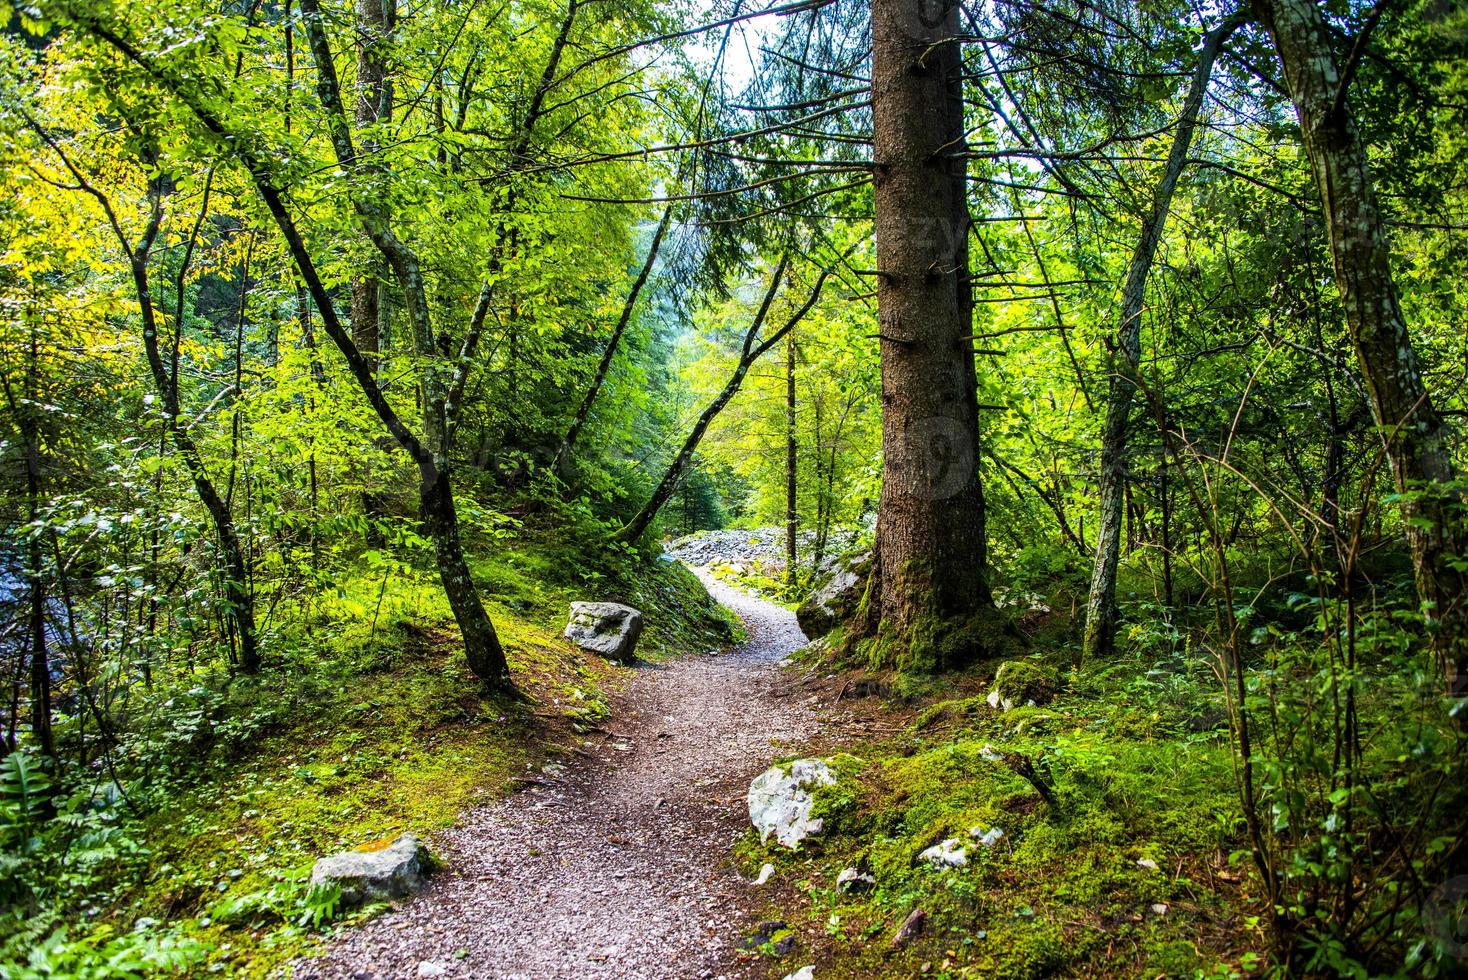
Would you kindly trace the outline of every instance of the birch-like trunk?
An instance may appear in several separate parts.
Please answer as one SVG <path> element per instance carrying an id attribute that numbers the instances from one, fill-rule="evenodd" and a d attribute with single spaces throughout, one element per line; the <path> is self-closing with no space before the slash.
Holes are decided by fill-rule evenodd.
<path id="1" fill-rule="evenodd" d="M 1214 63 L 1222 45 L 1240 22 L 1232 17 L 1208 35 L 1199 56 L 1163 172 L 1132 255 L 1122 295 L 1122 304 L 1114 351 L 1106 416 L 1102 434 L 1097 541 L 1081 659 L 1107 656 L 1113 651 L 1117 613 L 1115 593 L 1129 458 L 1127 448 L 1129 418 L 1136 388 L 1141 349 L 1140 328 L 1147 280 L 1168 215 L 1175 188 L 1183 171 Z"/>
<path id="2" fill-rule="evenodd" d="M 1461 563 L 1468 554 L 1468 530 L 1461 515 L 1463 503 L 1452 485 L 1456 475 L 1450 453 L 1450 433 L 1426 389 L 1395 287 L 1385 225 L 1375 195 L 1368 156 L 1348 107 L 1321 8 L 1312 0 L 1257 0 L 1255 11 L 1273 39 L 1295 109 L 1325 215 L 1337 287 L 1397 489 L 1403 494 L 1402 511 L 1420 600 L 1428 616 L 1434 645 L 1450 691 L 1461 695 L 1468 686 L 1468 574 Z"/>

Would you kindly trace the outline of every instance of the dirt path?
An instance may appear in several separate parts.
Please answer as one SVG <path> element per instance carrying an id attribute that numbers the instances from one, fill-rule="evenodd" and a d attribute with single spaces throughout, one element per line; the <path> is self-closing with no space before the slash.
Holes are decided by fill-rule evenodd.
<path id="1" fill-rule="evenodd" d="M 450 865 L 420 897 L 342 937 L 322 959 L 299 966 L 299 978 L 373 980 L 442 976 L 459 978 L 740 977 L 734 945 L 749 925 L 747 909 L 760 898 L 729 864 L 730 846 L 748 826 L 745 795 L 750 779 L 785 751 L 816 732 L 815 708 L 808 694 L 782 682 L 776 663 L 805 642 L 792 613 L 700 574 L 711 593 L 745 620 L 749 641 L 726 655 L 689 657 L 640 671 L 621 696 L 605 735 L 586 746 L 597 756 L 551 782 L 464 817 L 459 826 L 436 842 Z"/>

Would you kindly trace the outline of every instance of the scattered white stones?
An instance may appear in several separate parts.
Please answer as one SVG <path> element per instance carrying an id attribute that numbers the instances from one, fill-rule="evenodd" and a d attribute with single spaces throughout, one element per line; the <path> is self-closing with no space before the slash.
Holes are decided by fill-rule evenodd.
<path id="1" fill-rule="evenodd" d="M 948 838 L 928 848 L 919 854 L 919 859 L 925 861 L 937 869 L 962 867 L 967 865 L 968 861 L 966 848 L 957 838 Z"/>
<path id="2" fill-rule="evenodd" d="M 775 766 L 765 771 L 752 782 L 747 795 L 750 822 L 760 831 L 762 843 L 773 834 L 779 843 L 795 850 L 803 840 L 822 831 L 824 820 L 810 816 L 814 801 L 810 791 L 816 787 L 834 785 L 837 775 L 825 761 L 818 759 L 801 759 L 785 765 Z"/>
<path id="3" fill-rule="evenodd" d="M 775 872 L 775 868 L 773 864 L 765 862 L 762 866 L 757 877 L 752 883 L 757 886 L 766 884 Z"/>

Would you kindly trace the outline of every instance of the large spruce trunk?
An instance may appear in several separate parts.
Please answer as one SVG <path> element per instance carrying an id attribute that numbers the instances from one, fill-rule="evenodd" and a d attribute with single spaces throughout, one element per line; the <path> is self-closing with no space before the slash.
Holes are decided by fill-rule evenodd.
<path id="1" fill-rule="evenodd" d="M 1468 544 L 1450 451 L 1450 433 L 1426 389 L 1393 281 L 1386 229 L 1374 191 L 1367 154 L 1348 107 L 1321 10 L 1313 0 L 1258 0 L 1255 11 L 1273 38 L 1296 112 L 1326 219 L 1337 287 L 1397 488 L 1404 493 L 1402 511 L 1420 599 L 1429 614 L 1434 645 L 1450 691 L 1461 694 L 1468 685 L 1468 573 L 1462 565 Z"/>
<path id="2" fill-rule="evenodd" d="M 876 240 L 883 423 L 883 478 L 876 538 L 876 558 L 867 596 L 865 626 L 876 633 L 871 660 L 906 670 L 929 671 L 957 665 L 989 651 L 985 622 L 993 607 L 985 575 L 984 513 L 977 464 L 977 414 L 967 276 L 967 214 L 962 65 L 957 4 L 936 8 L 916 0 L 872 0 Z"/>

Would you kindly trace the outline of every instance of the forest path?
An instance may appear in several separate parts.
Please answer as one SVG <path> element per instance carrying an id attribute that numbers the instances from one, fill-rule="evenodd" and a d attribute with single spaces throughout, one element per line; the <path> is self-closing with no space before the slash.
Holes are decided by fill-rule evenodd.
<path id="1" fill-rule="evenodd" d="M 816 733 L 816 699 L 780 677 L 779 660 L 806 643 L 792 613 L 696 570 L 712 595 L 742 617 L 749 639 L 728 653 L 690 656 L 639 670 L 617 699 L 606 733 L 588 741 L 594 758 L 572 765 L 562 775 L 469 815 L 434 844 L 447 858 L 448 870 L 435 877 L 422 895 L 342 936 L 321 959 L 297 964 L 298 978 L 373 980 L 425 977 L 484 978 L 709 978 L 747 975 L 734 950 L 760 897 L 730 864 L 730 847 L 748 826 L 745 796 L 750 780 L 783 751 Z"/>

